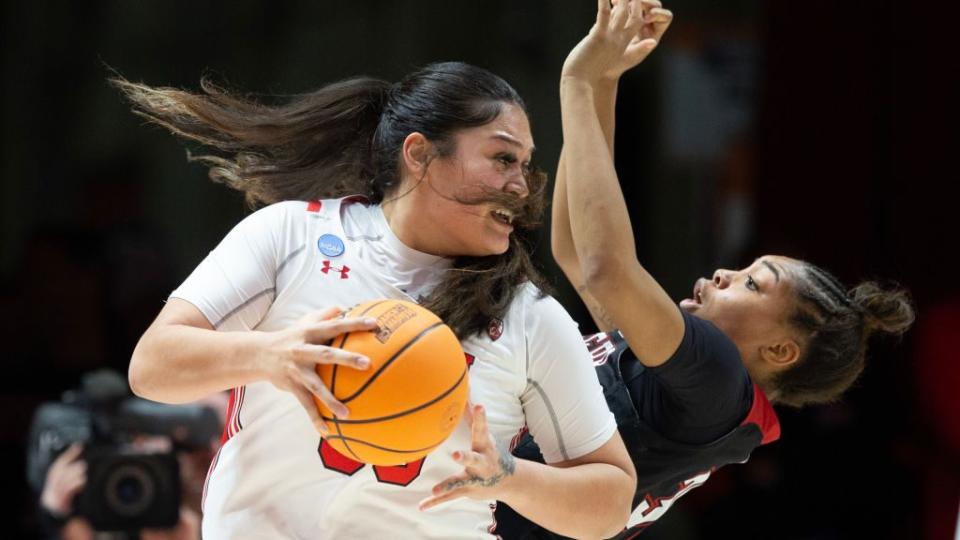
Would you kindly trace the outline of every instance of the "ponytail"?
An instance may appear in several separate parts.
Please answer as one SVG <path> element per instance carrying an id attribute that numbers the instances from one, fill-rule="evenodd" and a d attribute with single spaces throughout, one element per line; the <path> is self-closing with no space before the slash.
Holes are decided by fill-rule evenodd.
<path id="1" fill-rule="evenodd" d="M 909 296 L 903 289 L 885 290 L 875 282 L 869 281 L 860 284 L 849 293 L 853 302 L 864 315 L 865 321 L 865 338 L 877 332 L 901 336 L 913 323 L 915 319 L 915 312 Z"/>
<path id="2" fill-rule="evenodd" d="M 514 104 L 525 110 L 523 100 L 507 82 L 487 70 L 459 62 L 429 64 L 393 85 L 381 80 L 364 77 L 353 78 L 330 84 L 310 93 L 294 96 L 286 104 L 268 105 L 233 95 L 205 78 L 201 83 L 202 93 L 196 94 L 172 88 L 156 88 L 118 78 L 110 80 L 133 104 L 134 112 L 182 137 L 203 144 L 211 153 L 188 158 L 209 166 L 209 178 L 244 193 L 250 207 L 288 200 L 311 200 L 361 194 L 378 203 L 400 186 L 399 157 L 403 142 L 410 133 L 419 132 L 436 145 L 442 158 L 454 152 L 456 131 L 487 124 L 499 116 L 505 104 Z M 530 259 L 526 236 L 542 220 L 546 175 L 533 170 L 527 177 L 530 194 L 522 200 L 503 194 L 489 194 L 483 200 L 497 200 L 515 212 L 515 230 L 506 253 L 482 257 L 456 257 L 445 278 L 423 302 L 463 338 L 486 331 L 492 319 L 503 319 L 520 286 L 529 281 L 543 291 L 549 287 Z M 479 205 L 480 201 L 459 201 Z"/>
<path id="3" fill-rule="evenodd" d="M 830 402 L 839 398 L 856 380 L 864 369 L 869 339 L 877 333 L 903 334 L 915 320 L 915 311 L 908 291 L 895 287 L 887 289 L 872 281 L 863 282 L 848 292 L 835 277 L 819 267 L 801 261 L 799 270 L 794 276 L 794 288 L 799 300 L 789 321 L 802 337 L 802 354 L 795 366 L 780 373 L 773 380 L 777 403 L 798 407 L 809 404 Z"/>
<path id="4" fill-rule="evenodd" d="M 111 83 L 122 91 L 134 106 L 134 112 L 182 137 L 200 143 L 214 153 L 189 157 L 208 166 L 210 179 L 244 193 L 247 201 L 252 207 L 287 200 L 310 200 L 367 192 L 363 180 L 371 175 L 371 140 L 376 130 L 391 84 L 378 79 L 357 77 L 330 84 L 310 93 L 298 95 L 283 105 L 267 105 L 251 100 L 236 97 L 204 77 L 201 82 L 202 94 L 196 94 L 172 88 L 156 88 L 118 78 L 111 79 Z"/>

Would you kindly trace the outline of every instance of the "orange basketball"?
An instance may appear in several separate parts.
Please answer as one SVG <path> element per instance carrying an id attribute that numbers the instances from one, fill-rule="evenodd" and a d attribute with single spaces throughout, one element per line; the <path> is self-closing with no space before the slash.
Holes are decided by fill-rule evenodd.
<path id="1" fill-rule="evenodd" d="M 369 369 L 359 370 L 337 365 L 318 365 L 317 372 L 336 398 L 349 407 L 350 417 L 338 420 L 323 403 L 315 398 L 319 411 L 332 430 L 325 440 L 344 456 L 373 465 L 399 465 L 413 462 L 431 452 L 451 434 L 461 418 L 468 396 L 468 371 L 464 353 L 456 336 L 436 315 L 421 306 L 407 301 L 382 299 L 365 303 L 348 310 L 346 317 L 374 317 L 380 330 L 348 333 L 334 339 L 333 346 L 365 355 L 372 361 Z"/>

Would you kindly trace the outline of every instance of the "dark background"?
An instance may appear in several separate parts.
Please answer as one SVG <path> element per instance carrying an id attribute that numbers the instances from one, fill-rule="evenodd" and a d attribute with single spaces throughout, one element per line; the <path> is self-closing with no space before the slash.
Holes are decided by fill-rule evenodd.
<path id="1" fill-rule="evenodd" d="M 830 269 L 851 286 L 864 277 L 893 279 L 912 289 L 919 309 L 919 325 L 901 340 L 874 341 L 865 375 L 841 403 L 799 411 L 781 410 L 782 440 L 755 452 L 748 465 L 728 467 L 676 505 L 643 537 L 828 539 L 865 538 L 951 538 L 956 527 L 960 488 L 960 360 L 956 173 L 957 16 L 940 6 L 876 1 L 813 2 L 680 0 L 666 3 L 677 18 L 660 49 L 622 82 L 618 112 L 617 163 L 632 212 L 642 261 L 677 300 L 689 295 L 694 279 L 721 265 L 735 268 L 766 252 L 808 259 Z M 510 81 L 528 101 L 541 165 L 552 172 L 561 145 L 557 81 L 564 56 L 592 24 L 594 1 L 254 2 L 21 2 L 4 4 L 0 24 L 3 83 L 0 206 L 0 325 L 4 373 L 0 380 L 0 482 L 8 497 L 2 529 L 34 537 L 33 498 L 24 484 L 24 437 L 34 407 L 78 383 L 80 373 L 105 365 L 125 372 L 131 349 L 168 294 L 246 212 L 240 196 L 208 181 L 202 168 L 186 163 L 184 146 L 156 127 L 144 126 L 105 82 L 110 66 L 132 80 L 195 89 L 202 73 L 249 92 L 268 95 L 301 92 L 350 75 L 369 74 L 392 80 L 429 61 L 456 59 L 488 67 Z M 536 254 L 559 286 L 559 296 L 586 329 L 589 319 L 550 261 L 545 231 Z"/>

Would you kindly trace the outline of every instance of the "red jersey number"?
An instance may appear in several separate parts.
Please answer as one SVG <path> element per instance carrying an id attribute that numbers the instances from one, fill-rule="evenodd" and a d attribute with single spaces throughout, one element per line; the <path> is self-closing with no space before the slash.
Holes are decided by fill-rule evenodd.
<path id="1" fill-rule="evenodd" d="M 425 457 L 418 460 L 404 465 L 392 466 L 373 466 L 374 472 L 379 482 L 403 486 L 407 486 L 420 475 Z M 318 452 L 324 465 L 328 469 L 336 471 L 346 475 L 351 476 L 366 465 L 345 456 L 336 450 L 325 440 L 321 440 Z"/>
<path id="2" fill-rule="evenodd" d="M 373 466 L 374 473 L 379 482 L 402 486 L 407 486 L 420 475 L 426 457 L 404 465 L 390 466 Z M 350 477 L 366 465 L 365 464 L 345 456 L 333 448 L 326 440 L 322 439 L 318 449 L 318 453 L 325 468 L 339 472 Z M 466 360 L 468 367 L 473 365 L 475 357 L 469 353 L 465 353 Z"/>

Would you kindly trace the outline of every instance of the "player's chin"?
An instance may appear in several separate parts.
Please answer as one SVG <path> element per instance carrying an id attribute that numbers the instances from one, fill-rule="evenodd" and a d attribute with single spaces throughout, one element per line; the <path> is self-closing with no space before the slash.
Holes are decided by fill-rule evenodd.
<path id="1" fill-rule="evenodd" d="M 462 243 L 463 251 L 462 255 L 477 257 L 481 257 L 501 255 L 507 252 L 510 246 L 510 235 L 513 231 L 495 230 L 492 228 L 486 227 L 478 230 L 470 236 Z"/>
<path id="2" fill-rule="evenodd" d="M 462 255 L 476 257 L 483 257 L 501 255 L 507 252 L 509 248 L 509 238 L 502 240 L 497 240 L 485 239 L 481 242 L 476 242 L 472 245 L 468 247 Z"/>
<path id="3" fill-rule="evenodd" d="M 507 252 L 510 246 L 510 239 L 509 234 L 505 235 L 498 235 L 495 237 L 489 239 L 485 244 L 486 255 L 501 255 Z"/>

